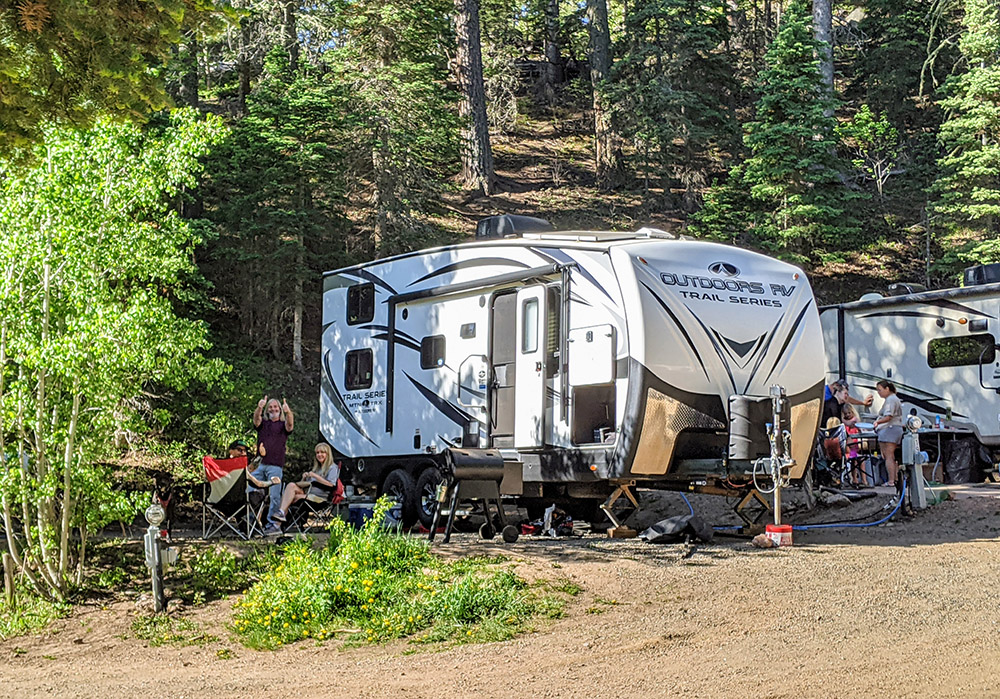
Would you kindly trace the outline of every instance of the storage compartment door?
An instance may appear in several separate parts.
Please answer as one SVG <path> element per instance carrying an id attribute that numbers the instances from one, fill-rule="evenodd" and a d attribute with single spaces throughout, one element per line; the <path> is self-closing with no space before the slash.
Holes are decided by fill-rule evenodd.
<path id="1" fill-rule="evenodd" d="M 536 285 L 517 291 L 516 354 L 516 380 L 514 446 L 518 448 L 529 448 L 542 446 L 544 442 L 545 386 L 546 310 L 545 305 L 546 295 L 544 286 Z"/>

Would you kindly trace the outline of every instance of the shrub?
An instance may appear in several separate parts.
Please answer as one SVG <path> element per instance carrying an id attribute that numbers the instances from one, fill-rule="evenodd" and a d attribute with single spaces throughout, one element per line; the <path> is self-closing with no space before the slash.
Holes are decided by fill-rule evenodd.
<path id="1" fill-rule="evenodd" d="M 431 555 L 428 543 L 385 529 L 381 524 L 392 504 L 383 498 L 376 506 L 373 518 L 359 531 L 351 530 L 341 519 L 334 522 L 328 547 L 317 552 L 304 538 L 288 543 L 282 558 L 235 604 L 234 629 L 245 645 L 256 648 L 273 648 L 305 638 L 326 639 L 341 633 L 350 643 L 377 643 L 408 636 L 415 642 L 498 640 L 508 638 L 524 628 L 530 618 L 562 605 L 558 600 L 544 599 L 512 571 L 494 568 L 502 559 L 468 559 L 447 563 Z"/>

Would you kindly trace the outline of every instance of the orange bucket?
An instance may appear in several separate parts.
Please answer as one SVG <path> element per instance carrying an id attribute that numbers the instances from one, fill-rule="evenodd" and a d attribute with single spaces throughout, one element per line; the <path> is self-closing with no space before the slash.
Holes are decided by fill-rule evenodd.
<path id="1" fill-rule="evenodd" d="M 790 525 L 780 525 L 770 524 L 766 526 L 766 536 L 773 541 L 780 547 L 793 545 L 793 527 Z"/>

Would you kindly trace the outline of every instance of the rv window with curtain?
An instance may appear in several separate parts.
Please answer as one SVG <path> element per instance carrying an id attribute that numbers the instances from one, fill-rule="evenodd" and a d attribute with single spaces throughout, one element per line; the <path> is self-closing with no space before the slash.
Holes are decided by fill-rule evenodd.
<path id="1" fill-rule="evenodd" d="M 372 387 L 373 365 L 373 351 L 369 349 L 348 351 L 345 358 L 345 389 L 349 391 L 368 388 Z"/>
<path id="2" fill-rule="evenodd" d="M 424 337 L 421 341 L 421 347 L 420 352 L 422 369 L 432 369 L 440 367 L 444 365 L 445 351 L 445 337 L 442 335 Z"/>
<path id="3" fill-rule="evenodd" d="M 988 333 L 974 335 L 932 339 L 928 344 L 927 357 L 928 364 L 932 368 L 979 365 L 981 356 L 983 364 L 992 364 L 996 359 L 994 335 Z"/>
<path id="4" fill-rule="evenodd" d="M 375 300 L 374 285 L 369 283 L 349 287 L 347 298 L 347 321 L 349 325 L 353 325 L 372 321 L 374 317 Z"/>
<path id="5" fill-rule="evenodd" d="M 532 353 L 538 350 L 538 300 L 533 298 L 524 300 L 522 308 L 522 344 L 521 349 L 522 353 Z"/>

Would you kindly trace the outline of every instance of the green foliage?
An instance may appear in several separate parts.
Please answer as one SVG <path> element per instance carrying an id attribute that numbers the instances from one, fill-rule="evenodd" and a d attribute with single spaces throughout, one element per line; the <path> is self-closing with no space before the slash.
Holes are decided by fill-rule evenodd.
<path id="1" fill-rule="evenodd" d="M 246 645 L 256 648 L 273 648 L 308 637 L 322 640 L 343 632 L 352 643 L 377 643 L 403 637 L 419 642 L 500 640 L 525 628 L 530 618 L 540 612 L 557 613 L 559 601 L 544 601 L 511 571 L 491 569 L 496 563 L 486 560 L 444 562 L 430 555 L 428 543 L 390 531 L 380 525 L 392 504 L 384 497 L 376 506 L 373 518 L 359 531 L 348 528 L 342 520 L 334 520 L 327 549 L 314 551 L 307 540 L 298 540 L 288 545 L 279 563 L 269 571 L 235 604 L 234 629 Z"/>
<path id="2" fill-rule="evenodd" d="M 44 627 L 68 613 L 70 606 L 63 603 L 55 603 L 33 594 L 26 590 L 20 590 L 17 599 L 17 604 L 10 606 L 0 600 L 0 642 Z"/>
<path id="3" fill-rule="evenodd" d="M 869 106 L 864 104 L 852 119 L 837 126 L 837 134 L 852 152 L 852 165 L 875 183 L 880 199 L 883 195 L 884 185 L 901 155 L 901 147 L 899 134 L 889 121 L 885 113 L 873 114 Z"/>
<path id="4" fill-rule="evenodd" d="M 200 352 L 207 347 L 205 325 L 176 315 L 173 292 L 194 269 L 190 254 L 197 240 L 190 226 L 170 209 L 169 198 L 195 183 L 198 160 L 223 131 L 217 119 L 201 119 L 191 111 L 176 111 L 162 128 L 149 132 L 104 118 L 90 131 L 49 129 L 32 168 L 10 171 L 0 185 L 0 450 L 6 457 L 0 480 L 9 550 L 38 593 L 63 599 L 72 577 L 80 580 L 87 535 L 120 517 L 130 519 L 136 508 L 132 498 L 114 490 L 108 467 L 100 464 L 119 452 L 126 435 L 142 426 L 146 390 L 152 385 L 181 390 L 192 381 L 211 382 L 225 367 L 201 359 Z"/>
<path id="5" fill-rule="evenodd" d="M 987 0 L 965 0 L 965 31 L 960 42 L 960 48 L 965 61 L 965 70 L 949 79 L 945 87 L 946 97 L 939 103 L 949 116 L 941 127 L 939 137 L 944 154 L 938 162 L 942 173 L 931 190 L 935 198 L 934 211 L 950 224 L 964 226 L 986 234 L 986 241 L 968 251 L 970 258 L 985 261 L 996 259 L 998 249 L 996 238 L 1000 213 L 1000 96 L 997 89 L 1000 79 L 1000 8 Z"/>
<path id="6" fill-rule="evenodd" d="M 139 115 L 165 107 L 167 98 L 154 67 L 165 62 L 185 31 L 197 25 L 217 21 L 219 11 L 208 0 L 163 0 L 147 3 L 122 3 L 117 0 L 29 0 L 5 4 L 0 16 L 0 72 L 3 76 L 3 89 L 0 93 L 0 143 L 4 152 L 27 146 L 43 137 L 47 123 L 54 121 L 86 126 L 100 113 Z"/>
<path id="7" fill-rule="evenodd" d="M 734 89 L 731 66 L 718 48 L 728 37 L 727 20 L 720 4 L 698 0 L 644 0 L 628 5 L 625 17 L 624 51 L 612 70 L 611 84 L 607 90 L 612 106 L 612 116 L 616 131 L 634 144 L 633 164 L 647 168 L 653 176 L 665 181 L 665 187 L 679 186 L 685 193 L 685 203 L 693 204 L 709 173 L 718 167 L 724 154 L 731 151 L 735 141 L 736 128 L 732 113 L 726 106 Z"/>
<path id="8" fill-rule="evenodd" d="M 747 237 L 751 243 L 775 251 L 799 257 L 812 254 L 815 249 L 848 242 L 858 233 L 858 224 L 850 212 L 851 200 L 858 198 L 841 183 L 841 165 L 836 156 L 834 101 L 824 90 L 818 68 L 818 42 L 813 38 L 809 5 L 803 0 L 793 0 L 784 13 L 778 34 L 766 56 L 766 68 L 758 75 L 756 119 L 747 124 L 744 142 L 750 154 L 744 164 L 732 172 L 726 185 L 731 191 L 711 196 L 705 209 L 714 203 L 723 207 L 720 211 L 709 210 L 699 217 L 696 229 L 716 237 L 734 236 L 733 230 L 722 229 L 720 225 L 736 225 L 736 218 L 743 218 L 748 228 Z M 739 205 L 740 191 L 750 193 L 745 209 Z"/>

